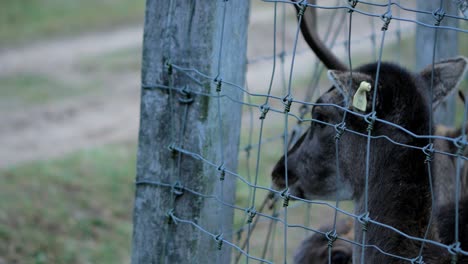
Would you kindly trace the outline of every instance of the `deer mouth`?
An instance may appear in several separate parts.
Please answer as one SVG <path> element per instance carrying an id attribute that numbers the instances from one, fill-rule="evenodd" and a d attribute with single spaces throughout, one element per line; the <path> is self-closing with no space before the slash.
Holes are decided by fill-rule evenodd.
<path id="1" fill-rule="evenodd" d="M 288 186 L 285 185 L 284 180 L 282 180 L 278 185 L 278 181 L 274 181 L 273 185 L 273 189 L 274 189 L 280 192 L 285 192 L 286 189 L 292 197 L 290 198 L 293 200 L 297 200 L 297 198 L 303 199 L 307 198 L 305 196 L 304 190 L 301 187 L 299 181 L 295 181 L 294 183 L 289 182 Z"/>
<path id="2" fill-rule="evenodd" d="M 297 177 L 295 172 L 290 168 L 288 168 L 286 176 L 285 173 L 284 161 L 280 160 L 276 165 L 271 174 L 272 179 L 273 183 L 277 190 L 280 190 L 285 188 L 286 186 L 286 182 L 288 182 L 288 186 L 292 186 L 298 183 L 299 178 Z"/>
<path id="3" fill-rule="evenodd" d="M 301 199 L 306 199 L 304 191 L 301 187 L 300 183 L 298 181 L 290 185 L 289 186 L 288 188 L 291 196 L 291 200 L 297 200 L 298 198 Z M 284 190 L 284 187 L 283 188 Z"/>

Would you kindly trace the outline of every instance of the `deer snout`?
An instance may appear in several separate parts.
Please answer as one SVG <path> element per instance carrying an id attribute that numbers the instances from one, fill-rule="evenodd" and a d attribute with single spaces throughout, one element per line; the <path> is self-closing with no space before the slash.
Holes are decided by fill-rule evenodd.
<path id="1" fill-rule="evenodd" d="M 272 180 L 275 188 L 281 190 L 285 188 L 286 186 L 285 168 L 285 164 L 284 157 L 282 157 L 276 164 L 272 172 Z M 298 178 L 294 170 L 291 166 L 292 164 L 288 162 L 287 176 L 288 180 L 288 185 L 291 185 L 295 183 L 298 179 Z"/>
<path id="2" fill-rule="evenodd" d="M 339 251 L 335 251 L 337 252 L 333 252 L 332 257 L 332 263 L 341 264 L 346 264 L 351 263 L 352 256 L 348 253 L 350 252 Z"/>
<path id="3" fill-rule="evenodd" d="M 352 253 L 351 246 L 348 245 L 347 247 L 343 248 L 338 248 L 333 250 L 332 253 L 331 259 L 331 263 L 338 264 L 347 264 L 351 263 L 352 259 Z"/>

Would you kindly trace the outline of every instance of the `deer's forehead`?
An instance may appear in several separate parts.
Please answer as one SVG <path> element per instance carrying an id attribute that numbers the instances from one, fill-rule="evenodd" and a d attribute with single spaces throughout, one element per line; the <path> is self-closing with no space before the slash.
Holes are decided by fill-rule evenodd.
<path id="1" fill-rule="evenodd" d="M 333 87 L 330 89 L 325 93 L 317 100 L 317 104 L 333 104 L 342 105 L 344 97 L 342 92 L 334 87 Z"/>

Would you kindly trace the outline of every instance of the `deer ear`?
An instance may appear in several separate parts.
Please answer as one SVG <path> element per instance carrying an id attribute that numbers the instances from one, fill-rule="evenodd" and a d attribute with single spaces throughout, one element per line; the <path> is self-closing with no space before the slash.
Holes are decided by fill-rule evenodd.
<path id="1" fill-rule="evenodd" d="M 433 92 L 432 107 L 434 109 L 450 95 L 454 92 L 462 80 L 467 69 L 468 62 L 467 58 L 461 56 L 459 57 L 453 58 L 441 61 L 434 64 L 433 88 Z M 426 82 L 429 86 L 431 84 L 432 66 L 431 64 L 421 71 L 420 75 Z"/>
<path id="2" fill-rule="evenodd" d="M 349 102 L 351 108 L 353 105 L 353 100 L 355 96 L 358 92 L 358 88 L 361 87 L 363 82 L 366 82 L 370 84 L 370 89 L 366 91 L 368 92 L 363 94 L 365 99 L 365 107 L 362 108 L 358 107 L 357 110 L 365 112 L 369 109 L 371 102 L 373 93 L 371 92 L 374 87 L 372 87 L 374 84 L 373 78 L 369 75 L 357 72 L 352 72 L 346 71 L 332 70 L 328 70 L 328 77 L 336 88 L 342 93 L 345 98 L 345 102 Z M 354 109 L 356 110 L 356 106 L 354 104 Z"/>

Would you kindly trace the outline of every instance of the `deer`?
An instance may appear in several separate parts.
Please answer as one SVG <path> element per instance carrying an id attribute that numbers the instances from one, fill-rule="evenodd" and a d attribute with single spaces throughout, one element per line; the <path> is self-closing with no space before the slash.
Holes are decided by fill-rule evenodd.
<path id="1" fill-rule="evenodd" d="M 337 221 L 335 228 L 329 224 L 324 225 L 319 228 L 320 233 L 314 233 L 301 242 L 295 253 L 294 260 L 294 264 L 328 264 L 330 259 L 332 264 L 350 264 L 352 259 L 352 244 L 343 240 L 336 240 L 329 252 L 328 238 L 322 234 L 328 232 L 334 229 L 338 237 L 353 241 L 354 239 L 354 228 L 350 217 Z M 436 225 L 440 242 L 447 244 L 451 244 L 455 236 L 454 231 L 455 208 L 452 197 L 445 193 L 446 190 L 439 189 L 439 202 L 441 204 L 436 216 L 437 221 Z M 434 159 L 434 177 L 440 182 L 450 182 L 452 177 L 456 172 L 456 156 L 451 157 L 441 154 L 435 154 Z M 461 128 L 453 128 L 438 124 L 435 126 L 435 135 L 451 138 L 459 138 L 462 134 Z M 457 150 L 454 144 L 449 144 L 447 141 L 436 138 L 434 141 L 434 147 L 447 153 L 455 154 Z M 460 229 L 460 234 L 465 234 L 468 230 L 468 210 L 463 207 L 459 210 L 460 222 L 465 224 Z M 462 166 L 461 185 L 461 191 L 466 190 L 468 177 L 468 165 Z M 468 237 L 462 237 L 461 244 L 461 248 L 466 250 L 468 245 Z M 462 204 L 467 204 L 467 195 L 462 193 Z M 459 260 L 466 261 L 466 257 L 463 257 Z M 468 151 L 464 151 L 463 155 L 466 156 Z M 465 130 L 467 131 L 468 125 L 465 125 Z M 442 186 L 446 188 L 449 186 Z"/>
<path id="2" fill-rule="evenodd" d="M 436 161 L 428 168 L 427 163 L 432 145 L 428 137 L 414 136 L 434 134 L 435 127 L 430 120 L 431 111 L 459 84 L 466 71 L 468 59 L 461 57 L 443 60 L 414 73 L 396 64 L 388 62 L 373 62 L 357 67 L 351 71 L 320 41 L 314 28 L 315 8 L 308 8 L 302 17 L 301 30 L 306 42 L 328 69 L 328 76 L 333 85 L 329 90 L 320 96 L 313 106 L 311 125 L 289 151 L 276 164 L 271 174 L 274 187 L 297 198 L 331 200 L 353 200 L 355 205 L 355 215 L 359 215 L 359 221 L 355 221 L 354 236 L 356 242 L 374 246 L 388 253 L 384 255 L 373 247 L 353 246 L 352 263 L 360 263 L 363 256 L 366 263 L 402 263 L 406 261 L 388 254 L 399 255 L 407 259 L 417 259 L 422 246 L 421 242 L 406 238 L 396 232 L 370 221 L 374 220 L 397 229 L 410 236 L 435 240 L 441 240 L 435 227 L 426 234 L 433 206 L 439 210 L 445 206 L 443 190 L 453 190 L 453 183 L 444 183 L 442 177 L 432 177 L 433 186 L 443 186 L 435 190 L 435 201 L 432 205 L 429 173 L 433 174 Z M 447 250 L 430 243 L 425 243 L 422 257 L 426 263 L 450 263 L 451 256 Z M 357 94 L 359 103 L 351 102 Z M 431 82 L 434 96 L 430 98 Z M 338 128 L 342 133 L 336 141 Z M 336 160 L 339 164 L 339 173 L 337 173 Z M 366 148 L 369 139 L 369 154 Z M 336 157 L 336 143 L 339 149 Z M 380 76 L 377 81 L 377 68 Z M 335 185 L 337 177 L 340 184 Z M 367 171 L 366 158 L 369 165 Z M 299 4 L 294 5 L 299 9 Z"/>
<path id="3" fill-rule="evenodd" d="M 314 234 L 306 238 L 300 245 L 296 251 L 294 258 L 294 264 L 328 264 L 329 258 L 333 264 L 347 264 L 351 262 L 352 258 L 352 248 L 351 244 L 343 240 L 336 240 L 329 252 L 328 241 L 326 236 L 315 232 Z M 354 231 L 351 219 L 340 219 L 336 224 L 335 229 L 336 233 L 340 238 L 344 238 L 350 240 L 354 240 Z M 322 233 L 326 233 L 333 229 L 333 225 L 328 224 L 320 227 L 318 230 Z"/>

